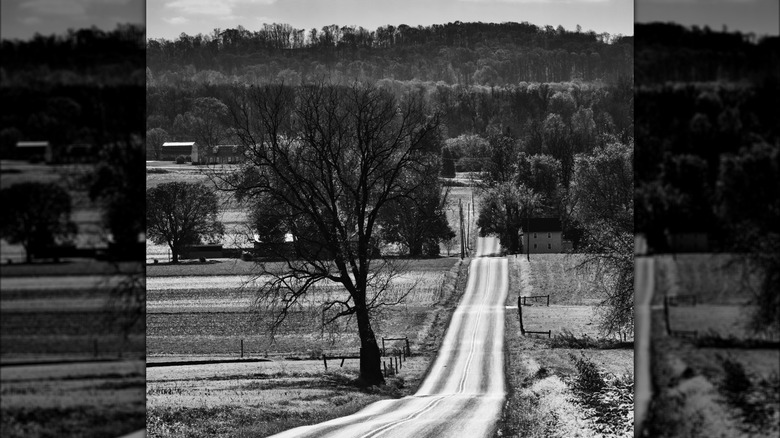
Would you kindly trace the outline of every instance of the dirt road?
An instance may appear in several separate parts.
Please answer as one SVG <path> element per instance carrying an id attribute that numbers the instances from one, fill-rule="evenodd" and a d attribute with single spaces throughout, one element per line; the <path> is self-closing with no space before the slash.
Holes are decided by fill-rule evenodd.
<path id="1" fill-rule="evenodd" d="M 355 414 L 315 425 L 296 428 L 274 436 L 276 437 L 357 437 L 364 438 L 387 437 L 471 437 L 475 438 L 492 436 L 505 398 L 503 342 L 504 322 L 504 304 L 508 289 L 508 264 L 505 258 L 489 257 L 499 253 L 498 241 L 494 238 L 479 238 L 476 257 L 471 262 L 467 287 L 461 302 L 455 311 L 441 347 L 428 375 L 415 395 L 396 400 L 385 400 L 372 404 Z"/>

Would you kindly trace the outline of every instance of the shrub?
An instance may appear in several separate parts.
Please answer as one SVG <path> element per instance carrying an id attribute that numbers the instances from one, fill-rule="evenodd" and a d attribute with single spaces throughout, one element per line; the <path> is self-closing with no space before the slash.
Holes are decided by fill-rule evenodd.
<path id="1" fill-rule="evenodd" d="M 178 164 L 183 164 L 187 161 L 185 156 L 181 155 L 179 156 L 177 156 L 175 161 L 177 165 Z"/>
<path id="2" fill-rule="evenodd" d="M 607 385 L 596 364 L 584 355 L 578 357 L 570 352 L 570 358 L 574 363 L 577 373 L 573 382 L 573 386 L 575 390 L 585 394 L 594 394 L 602 390 Z"/>

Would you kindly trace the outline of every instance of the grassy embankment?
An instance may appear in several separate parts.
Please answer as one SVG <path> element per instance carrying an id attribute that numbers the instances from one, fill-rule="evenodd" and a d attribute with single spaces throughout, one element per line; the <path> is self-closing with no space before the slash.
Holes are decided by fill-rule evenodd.
<path id="1" fill-rule="evenodd" d="M 651 337 L 653 386 L 660 389 L 653 397 L 647 422 L 653 436 L 725 437 L 730 436 L 771 437 L 780 434 L 780 377 L 777 366 L 780 360 L 777 336 L 753 334 L 748 328 L 751 294 L 749 285 L 754 284 L 757 278 L 743 275 L 742 266 L 723 254 L 687 254 L 674 257 L 656 257 L 656 284 Z M 665 296 L 686 296 L 688 300 L 680 300 L 678 305 L 669 307 L 669 326 L 676 331 L 698 331 L 698 337 L 669 336 L 666 331 L 666 320 L 662 306 Z M 694 296 L 697 304 L 691 303 Z"/>
<path id="2" fill-rule="evenodd" d="M 595 304 L 599 301 L 599 293 L 592 286 L 587 273 L 574 270 L 578 260 L 575 256 L 550 255 L 532 255 L 530 264 L 525 258 L 510 257 L 510 291 L 507 302 L 505 333 L 505 364 L 508 394 L 497 436 L 538 437 L 601 436 L 631 436 L 633 432 L 633 345 L 599 337 Z M 517 305 L 517 295 L 549 295 L 551 305 L 546 308 L 546 300 L 522 307 L 524 330 L 543 331 L 551 330 L 552 337 L 521 334 Z"/>
<path id="3" fill-rule="evenodd" d="M 148 349 L 151 362 L 220 356 L 239 358 L 240 339 L 244 339 L 244 357 L 269 358 L 267 362 L 213 364 L 209 365 L 150 367 L 147 374 L 147 416 L 149 436 L 164 437 L 194 434 L 201 436 L 265 436 L 300 425 L 312 424 L 352 413 L 377 400 L 412 394 L 419 385 L 435 353 L 453 311 L 465 287 L 467 266 L 452 258 L 414 261 L 398 287 L 416 285 L 405 305 L 384 312 L 374 328 L 379 339 L 383 336 L 409 336 L 413 356 L 404 363 L 399 375 L 388 378 L 386 387 L 362 389 L 352 383 L 358 374 L 358 361 L 329 361 L 327 372 L 320 358 L 322 353 L 356 353 L 359 347 L 352 322 L 348 321 L 331 333 L 319 331 L 319 318 L 312 321 L 304 311 L 278 334 L 272 343 L 261 325 L 253 324 L 252 314 L 247 312 L 252 296 L 250 291 L 238 292 L 232 287 L 208 287 L 200 289 L 182 284 L 179 277 L 164 276 L 172 270 L 229 273 L 248 273 L 252 271 L 250 262 L 230 261 L 200 265 L 165 265 L 149 266 L 148 321 Z M 217 277 L 204 276 L 202 280 L 208 282 Z"/>

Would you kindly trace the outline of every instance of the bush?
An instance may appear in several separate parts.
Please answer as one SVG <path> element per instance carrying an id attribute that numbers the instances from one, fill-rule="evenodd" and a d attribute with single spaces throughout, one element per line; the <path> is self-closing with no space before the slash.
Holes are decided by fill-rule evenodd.
<path id="1" fill-rule="evenodd" d="M 177 164 L 183 164 L 187 161 L 185 156 L 181 155 L 179 156 L 177 156 L 175 162 Z"/>
<path id="2" fill-rule="evenodd" d="M 596 364 L 585 356 L 578 357 L 570 352 L 570 358 L 574 363 L 577 373 L 574 379 L 573 384 L 574 389 L 585 394 L 594 394 L 604 389 L 606 383 Z"/>

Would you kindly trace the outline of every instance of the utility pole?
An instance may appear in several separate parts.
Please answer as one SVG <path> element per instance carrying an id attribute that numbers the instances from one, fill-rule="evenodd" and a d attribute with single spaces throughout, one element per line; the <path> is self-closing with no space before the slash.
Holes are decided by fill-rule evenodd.
<path id="1" fill-rule="evenodd" d="M 459 210 L 460 224 L 460 228 L 461 246 L 461 259 L 465 258 L 465 251 L 464 230 L 463 218 L 464 219 L 462 204 L 462 202 L 459 198 Z"/>
<path id="2" fill-rule="evenodd" d="M 471 206 L 467 205 L 467 211 L 466 232 L 466 240 L 468 249 L 470 249 L 470 233 L 471 223 L 470 219 L 471 213 L 470 207 Z"/>

